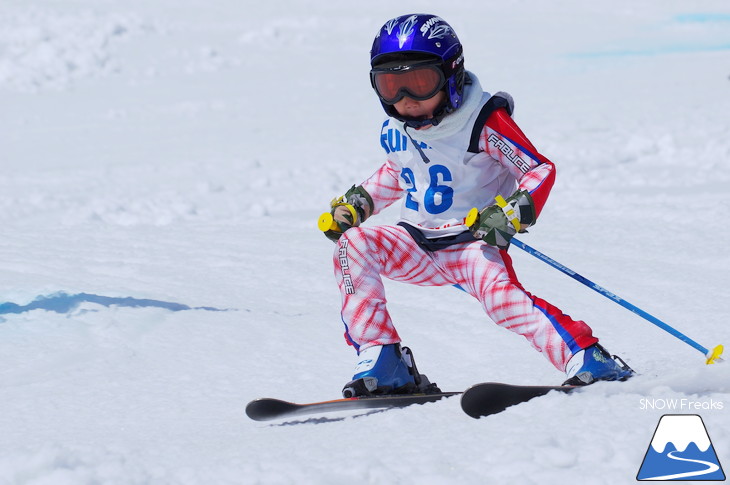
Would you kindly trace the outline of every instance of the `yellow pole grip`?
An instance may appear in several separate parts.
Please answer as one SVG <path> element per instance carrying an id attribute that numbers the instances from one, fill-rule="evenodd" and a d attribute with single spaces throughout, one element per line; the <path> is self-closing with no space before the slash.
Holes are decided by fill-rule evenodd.
<path id="1" fill-rule="evenodd" d="M 318 227 L 322 232 L 326 232 L 332 230 L 339 231 L 339 227 L 335 221 L 331 213 L 325 211 L 320 217 L 318 221 Z"/>
<path id="2" fill-rule="evenodd" d="M 340 228 L 338 224 L 334 219 L 333 215 L 328 212 L 324 212 L 320 217 L 318 221 L 318 227 L 322 232 L 333 231 L 340 231 Z M 351 204 L 345 203 L 334 203 L 332 207 L 342 206 L 346 207 L 352 215 L 353 225 L 357 225 L 358 216 L 355 208 Z"/>
<path id="3" fill-rule="evenodd" d="M 495 198 L 498 206 L 501 207 L 506 216 L 508 220 L 515 228 L 518 233 L 521 228 L 520 223 L 513 209 L 508 205 L 506 201 L 501 195 L 497 195 Z"/>
<path id="4" fill-rule="evenodd" d="M 476 207 L 472 207 L 474 208 L 470 209 L 467 215 L 464 220 L 464 223 L 466 226 L 471 228 L 477 221 L 479 217 L 479 211 Z"/>

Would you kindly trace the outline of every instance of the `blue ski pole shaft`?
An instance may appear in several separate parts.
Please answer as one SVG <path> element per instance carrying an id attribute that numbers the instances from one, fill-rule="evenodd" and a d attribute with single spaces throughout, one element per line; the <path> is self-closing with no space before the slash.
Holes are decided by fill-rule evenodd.
<path id="1" fill-rule="evenodd" d="M 535 249 L 513 237 L 512 243 L 523 250 L 562 272 L 622 306 L 645 319 L 701 352 L 708 357 L 708 364 L 711 360 L 720 360 L 718 355 L 713 354 L 706 348 L 669 325 L 618 296 L 586 278 Z"/>

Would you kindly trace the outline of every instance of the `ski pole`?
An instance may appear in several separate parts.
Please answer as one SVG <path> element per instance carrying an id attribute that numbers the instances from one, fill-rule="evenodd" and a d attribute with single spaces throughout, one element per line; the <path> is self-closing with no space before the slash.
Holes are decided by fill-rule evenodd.
<path id="1" fill-rule="evenodd" d="M 717 345 L 711 351 L 669 325 L 620 297 L 572 270 L 517 239 L 513 237 L 511 242 L 531 255 L 555 268 L 632 312 L 643 318 L 699 351 L 706 357 L 706 365 L 724 361 L 721 356 L 724 349 L 723 345 Z M 518 231 L 520 230 L 519 223 L 504 198 L 498 195 L 496 199 L 497 205 L 503 209 L 505 215 Z M 470 227 L 478 221 L 480 215 L 477 208 L 472 208 L 465 219 L 465 223 Z"/>
<path id="2" fill-rule="evenodd" d="M 682 341 L 699 351 L 705 355 L 707 364 L 712 364 L 716 362 L 723 362 L 721 356 L 723 349 L 723 345 L 716 345 L 711 351 L 669 325 L 604 288 L 540 252 L 519 240 L 512 238 L 511 242 L 531 255 L 555 268 L 599 293 L 652 323 Z"/>

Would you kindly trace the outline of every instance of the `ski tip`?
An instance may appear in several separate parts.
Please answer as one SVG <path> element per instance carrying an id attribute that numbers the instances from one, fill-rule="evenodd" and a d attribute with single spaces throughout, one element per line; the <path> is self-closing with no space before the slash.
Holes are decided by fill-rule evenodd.
<path id="1" fill-rule="evenodd" d="M 289 402 L 271 398 L 259 398 L 248 403 L 245 409 L 246 415 L 251 419 L 257 421 L 266 421 L 278 418 L 280 416 L 285 413 L 289 412 L 294 408 L 296 408 L 296 404 Z"/>
<path id="2" fill-rule="evenodd" d="M 544 395 L 552 391 L 569 392 L 576 388 L 576 386 L 515 385 L 493 382 L 486 382 L 471 386 L 462 394 L 461 401 L 462 410 L 471 417 L 477 419 L 499 413 L 510 407 L 530 400 L 536 397 Z"/>
<path id="3" fill-rule="evenodd" d="M 725 361 L 721 358 L 722 352 L 723 354 L 724 349 L 723 345 L 717 345 L 714 349 L 706 354 L 707 359 L 706 362 L 707 365 L 713 364 L 717 362 L 721 362 Z"/>

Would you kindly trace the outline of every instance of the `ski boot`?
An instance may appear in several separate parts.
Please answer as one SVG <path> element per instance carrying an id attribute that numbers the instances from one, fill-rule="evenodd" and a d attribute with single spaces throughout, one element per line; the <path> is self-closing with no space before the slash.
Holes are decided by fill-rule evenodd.
<path id="1" fill-rule="evenodd" d="M 360 353 L 360 360 L 356 367 L 354 377 L 344 387 L 342 393 L 345 398 L 390 394 L 435 393 L 441 392 L 435 383 L 431 383 L 426 376 L 418 373 L 411 350 L 407 347 L 401 348 L 400 344 L 371 346 Z"/>
<path id="2" fill-rule="evenodd" d="M 627 379 L 633 375 L 634 371 L 618 356 L 613 356 L 603 347 L 597 343 L 574 354 L 566 367 L 566 374 L 568 378 L 562 385 L 582 386 L 588 385 L 600 380 L 608 380 L 606 381 L 618 380 L 622 381 Z"/>

